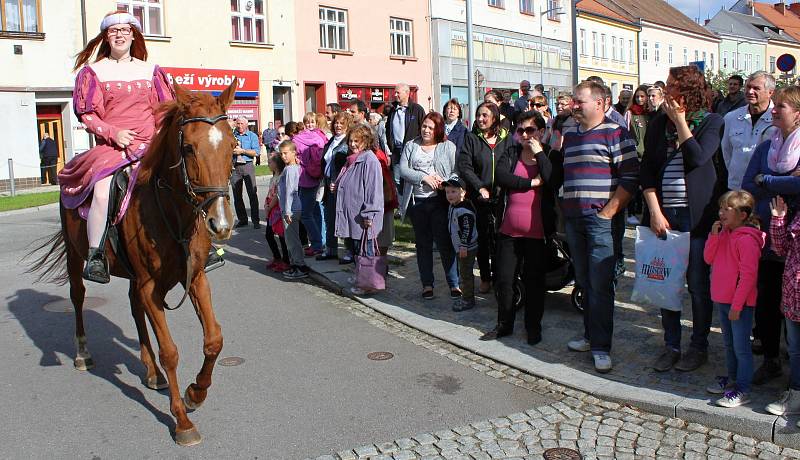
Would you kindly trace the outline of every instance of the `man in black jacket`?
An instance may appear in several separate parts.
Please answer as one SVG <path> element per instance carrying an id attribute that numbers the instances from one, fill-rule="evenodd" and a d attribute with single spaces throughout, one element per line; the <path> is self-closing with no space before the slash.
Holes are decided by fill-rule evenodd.
<path id="1" fill-rule="evenodd" d="M 396 105 L 387 117 L 386 126 L 386 141 L 391 154 L 391 160 L 394 178 L 399 190 L 402 190 L 399 175 L 399 168 L 393 167 L 399 162 L 402 151 L 406 143 L 419 136 L 423 119 L 426 114 L 425 109 L 418 104 L 410 101 L 410 86 L 404 83 L 398 83 L 395 88 Z"/>
<path id="2" fill-rule="evenodd" d="M 43 137 L 40 143 L 39 148 L 41 167 L 41 183 L 44 184 L 49 181 L 50 185 L 57 185 L 56 168 L 59 154 L 57 145 L 47 132 L 43 132 Z"/>

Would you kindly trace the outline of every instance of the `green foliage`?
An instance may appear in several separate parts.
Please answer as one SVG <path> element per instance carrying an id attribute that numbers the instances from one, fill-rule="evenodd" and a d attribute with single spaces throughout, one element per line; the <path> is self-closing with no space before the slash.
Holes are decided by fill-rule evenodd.
<path id="1" fill-rule="evenodd" d="M 714 72 L 708 70 L 706 73 L 706 80 L 714 91 L 719 90 L 724 94 L 727 94 L 727 82 L 730 76 L 739 73 L 746 82 L 748 76 L 743 73 L 731 71 L 732 72 L 726 72 L 721 70 Z M 796 85 L 798 80 L 797 76 L 792 75 L 787 78 L 783 78 L 781 77 L 776 80 L 777 89 L 785 86 Z"/>

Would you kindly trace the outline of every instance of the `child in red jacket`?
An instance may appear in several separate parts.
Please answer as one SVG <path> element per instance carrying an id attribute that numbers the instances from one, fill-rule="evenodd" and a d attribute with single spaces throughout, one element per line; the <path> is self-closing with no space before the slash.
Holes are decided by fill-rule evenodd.
<path id="1" fill-rule="evenodd" d="M 757 293 L 756 286 L 759 260 L 766 236 L 759 228 L 758 221 L 753 212 L 755 205 L 754 197 L 745 191 L 730 191 L 719 199 L 719 221 L 715 222 L 704 249 L 704 261 L 711 266 L 711 297 L 718 310 L 726 351 L 727 377 L 717 377 L 717 382 L 707 388 L 709 392 L 724 395 L 715 404 L 724 407 L 736 407 L 749 402 L 753 371 L 753 359 L 750 338 Z"/>

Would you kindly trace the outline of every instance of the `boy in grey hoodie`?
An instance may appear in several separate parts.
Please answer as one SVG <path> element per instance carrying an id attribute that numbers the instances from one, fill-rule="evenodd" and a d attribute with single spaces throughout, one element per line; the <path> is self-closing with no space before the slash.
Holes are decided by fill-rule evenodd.
<path id="1" fill-rule="evenodd" d="M 297 152 L 295 144 L 289 140 L 285 140 L 278 146 L 279 152 L 286 165 L 278 183 L 278 195 L 280 208 L 283 214 L 285 233 L 291 268 L 283 273 L 284 277 L 291 279 L 307 278 L 309 269 L 304 262 L 304 254 L 299 232 L 300 219 L 302 208 L 299 196 L 299 181 L 301 170 L 297 160 Z"/>
<path id="2" fill-rule="evenodd" d="M 463 311 L 475 307 L 474 282 L 473 269 L 478 247 L 478 236 L 476 226 L 476 211 L 470 200 L 466 200 L 465 182 L 455 174 L 443 183 L 447 200 L 450 204 L 448 214 L 449 231 L 453 245 L 458 257 L 460 288 L 462 292 L 461 298 L 457 299 L 452 307 L 453 311 Z"/>

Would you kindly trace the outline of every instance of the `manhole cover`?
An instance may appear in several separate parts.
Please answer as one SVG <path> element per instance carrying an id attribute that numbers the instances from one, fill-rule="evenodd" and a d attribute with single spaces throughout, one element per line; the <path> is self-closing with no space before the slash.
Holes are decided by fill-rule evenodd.
<path id="1" fill-rule="evenodd" d="M 391 353 L 389 352 L 385 352 L 381 351 L 383 352 L 374 352 L 368 353 L 367 357 L 368 359 L 377 361 L 388 360 L 394 357 L 395 356 Z"/>
<path id="2" fill-rule="evenodd" d="M 544 459 L 549 460 L 581 460 L 581 456 L 579 452 L 575 450 L 567 448 L 552 448 L 548 449 L 542 454 Z"/>
<path id="3" fill-rule="evenodd" d="M 71 300 L 67 299 L 60 299 L 44 304 L 43 309 L 50 312 L 63 313 L 72 313 L 74 310 Z M 98 297 L 85 297 L 83 309 L 96 309 L 106 303 L 105 299 Z"/>
<path id="4" fill-rule="evenodd" d="M 222 366 L 229 366 L 227 367 L 240 365 L 245 361 L 243 358 L 234 356 L 232 357 L 227 357 L 223 358 L 218 361 L 218 364 Z"/>

